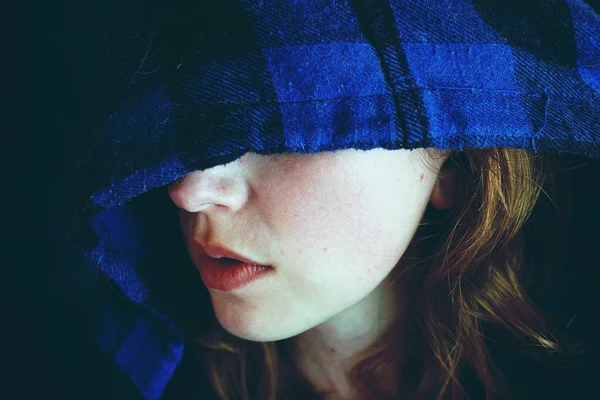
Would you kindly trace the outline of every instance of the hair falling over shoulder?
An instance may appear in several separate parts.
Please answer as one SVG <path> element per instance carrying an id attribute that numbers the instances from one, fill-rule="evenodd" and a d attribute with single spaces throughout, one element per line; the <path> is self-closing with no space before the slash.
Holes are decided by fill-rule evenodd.
<path id="1" fill-rule="evenodd" d="M 448 210 L 427 209 L 402 263 L 392 273 L 399 279 L 410 279 L 415 282 L 412 293 L 406 293 L 409 310 L 402 324 L 394 324 L 353 366 L 349 375 L 361 399 L 513 399 L 506 377 L 509 372 L 498 367 L 497 354 L 505 349 L 517 349 L 523 356 L 551 360 L 565 351 L 561 334 L 554 330 L 551 316 L 542 308 L 550 298 L 554 282 L 561 276 L 565 261 L 564 243 L 567 236 L 570 204 L 568 179 L 561 178 L 558 188 L 556 172 L 562 167 L 560 155 L 534 154 L 525 150 L 507 148 L 469 149 L 453 152 L 444 165 L 456 170 L 456 206 Z M 222 329 L 213 315 L 212 331 L 188 335 L 188 340 L 209 376 L 214 391 L 220 399 L 266 400 L 319 397 L 314 391 L 298 380 L 294 391 L 283 392 L 291 386 L 289 374 L 284 373 L 286 365 L 281 356 L 279 343 L 255 343 L 236 338 Z M 394 370 L 395 383 L 382 386 L 390 370 Z"/>

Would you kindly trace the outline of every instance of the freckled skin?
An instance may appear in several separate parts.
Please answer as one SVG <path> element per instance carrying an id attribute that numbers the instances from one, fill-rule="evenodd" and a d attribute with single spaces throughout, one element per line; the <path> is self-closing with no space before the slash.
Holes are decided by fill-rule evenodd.
<path id="1" fill-rule="evenodd" d="M 347 313 L 356 313 L 355 305 L 367 299 L 390 273 L 409 245 L 428 203 L 435 184 L 441 161 L 432 163 L 438 168 L 432 172 L 423 160 L 422 149 L 412 151 L 375 149 L 367 151 L 349 149 L 343 151 L 312 154 L 285 154 L 265 156 L 249 153 L 229 164 L 191 173 L 180 183 L 172 183 L 169 187 L 170 198 L 181 208 L 180 219 L 187 246 L 193 239 L 202 243 L 222 243 L 238 252 L 275 268 L 274 273 L 234 292 L 209 291 L 217 318 L 224 328 L 234 335 L 253 341 L 273 341 L 291 337 L 318 326 L 324 326 Z"/>

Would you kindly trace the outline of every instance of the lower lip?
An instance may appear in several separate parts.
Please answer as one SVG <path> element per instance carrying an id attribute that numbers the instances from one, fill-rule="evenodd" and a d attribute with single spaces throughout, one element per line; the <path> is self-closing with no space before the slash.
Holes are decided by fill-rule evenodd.
<path id="1" fill-rule="evenodd" d="M 197 263 L 201 278 L 205 285 L 209 288 L 224 291 L 231 291 L 239 289 L 249 284 L 259 278 L 271 272 L 274 268 L 267 266 L 249 264 L 224 258 L 217 259 L 204 255 L 200 255 Z"/>

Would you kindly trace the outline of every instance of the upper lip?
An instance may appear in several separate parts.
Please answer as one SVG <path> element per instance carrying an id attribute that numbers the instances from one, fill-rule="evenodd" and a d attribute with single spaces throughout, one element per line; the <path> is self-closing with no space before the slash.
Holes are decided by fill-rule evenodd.
<path id="1" fill-rule="evenodd" d="M 262 265 L 262 264 L 244 256 L 236 252 L 221 244 L 205 244 L 203 245 L 196 242 L 196 246 L 200 252 L 209 256 L 213 258 L 228 258 L 235 259 L 242 262 L 249 264 L 258 265 Z"/>

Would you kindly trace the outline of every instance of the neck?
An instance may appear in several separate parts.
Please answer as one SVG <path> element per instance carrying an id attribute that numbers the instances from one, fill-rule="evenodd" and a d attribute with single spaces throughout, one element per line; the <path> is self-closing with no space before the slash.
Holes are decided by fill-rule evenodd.
<path id="1" fill-rule="evenodd" d="M 390 284 L 387 278 L 366 297 L 356 304 L 329 320 L 291 339 L 294 353 L 294 363 L 302 375 L 319 391 L 333 392 L 340 395 L 345 399 L 357 398 L 348 376 L 349 370 L 363 352 L 369 348 L 382 334 L 396 318 L 397 306 L 397 300 L 392 289 L 388 290 Z"/>

